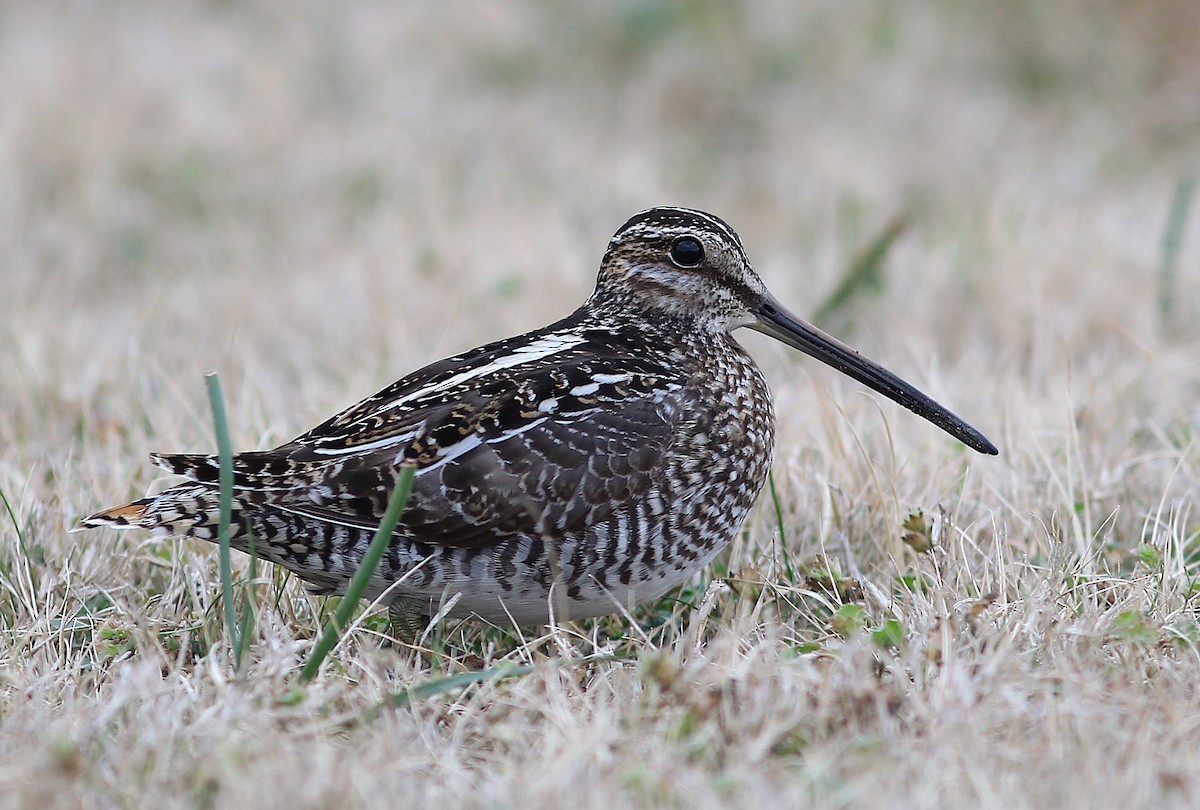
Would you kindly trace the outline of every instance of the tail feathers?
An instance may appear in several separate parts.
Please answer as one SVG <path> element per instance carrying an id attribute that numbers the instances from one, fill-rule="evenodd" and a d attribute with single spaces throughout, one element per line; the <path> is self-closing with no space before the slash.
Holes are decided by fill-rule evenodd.
<path id="1" fill-rule="evenodd" d="M 215 488 L 204 484 L 185 484 L 165 490 L 156 496 L 140 499 L 129 504 L 101 511 L 84 519 L 81 523 L 81 528 L 109 527 L 150 529 L 158 533 L 185 534 L 207 539 L 214 537 L 218 518 L 218 494 Z"/>
<path id="2" fill-rule="evenodd" d="M 362 558 L 354 549 L 365 548 L 371 529 L 312 517 L 271 502 L 268 497 L 256 492 L 241 492 L 234 495 L 229 527 L 232 548 L 249 551 L 249 537 L 253 535 L 255 551 L 260 557 L 288 568 L 310 583 L 317 593 L 341 593 Z M 81 520 L 80 530 L 98 527 L 139 528 L 160 536 L 176 535 L 217 542 L 220 525 L 219 495 L 217 487 L 202 483 L 184 483 L 152 496 L 94 514 Z"/>
<path id="3" fill-rule="evenodd" d="M 233 457 L 234 487 L 242 489 L 269 490 L 273 489 L 288 490 L 296 488 L 298 478 L 302 478 L 305 465 L 297 463 L 273 451 L 241 453 Z M 215 484 L 219 482 L 219 461 L 216 455 L 196 454 L 152 453 L 150 457 L 157 466 L 174 474 L 184 476 L 200 483 Z"/>
<path id="4" fill-rule="evenodd" d="M 142 520 L 148 510 L 149 505 L 153 502 L 154 498 L 144 498 L 125 505 L 104 510 L 84 518 L 81 522 L 81 528 L 93 528 L 107 526 L 121 528 L 138 527 L 142 526 Z"/>

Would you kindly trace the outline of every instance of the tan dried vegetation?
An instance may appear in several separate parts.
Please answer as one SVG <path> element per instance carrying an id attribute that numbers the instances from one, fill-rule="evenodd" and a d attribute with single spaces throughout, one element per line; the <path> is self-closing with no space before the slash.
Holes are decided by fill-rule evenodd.
<path id="1" fill-rule="evenodd" d="M 1200 327 L 1200 223 L 1186 181 L 1200 166 L 1200 15 L 1192 2 L 668 3 L 5 3 L 0 15 L 0 488 L 10 509 L 0 517 L 0 804 L 11 806 L 466 806 L 1163 807 L 1200 802 L 1200 628 L 1195 611 L 1200 545 Z M 236 673 L 221 616 L 214 547 L 110 532 L 67 534 L 82 515 L 160 486 L 146 452 L 214 448 L 202 374 L 218 369 L 228 394 L 236 448 L 270 447 L 428 360 L 550 321 L 584 298 L 608 235 L 632 212 L 658 203 L 712 209 L 738 228 L 768 285 L 799 312 L 816 312 L 876 238 L 895 235 L 873 273 L 829 310 L 829 327 L 969 418 L 1001 446 L 1000 458 L 979 457 L 895 406 L 755 335 L 745 339 L 764 365 L 781 413 L 774 482 L 733 546 L 702 582 L 632 617 L 524 632 L 447 622 L 418 654 L 386 643 L 380 611 L 366 612 L 311 685 L 296 679 L 330 605 L 269 566 L 250 587 L 257 618 L 246 672 Z M 531 668 L 455 689 L 436 679 L 509 663 Z M 399 693 L 408 706 L 378 708 Z"/>

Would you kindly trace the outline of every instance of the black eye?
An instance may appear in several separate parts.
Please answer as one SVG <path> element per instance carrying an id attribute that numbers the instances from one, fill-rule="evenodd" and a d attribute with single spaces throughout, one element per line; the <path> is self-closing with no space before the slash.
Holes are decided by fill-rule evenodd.
<path id="1" fill-rule="evenodd" d="M 690 237 L 681 237 L 675 241 L 671 247 L 670 256 L 673 262 L 682 267 L 696 267 L 704 260 L 704 248 L 697 239 Z"/>

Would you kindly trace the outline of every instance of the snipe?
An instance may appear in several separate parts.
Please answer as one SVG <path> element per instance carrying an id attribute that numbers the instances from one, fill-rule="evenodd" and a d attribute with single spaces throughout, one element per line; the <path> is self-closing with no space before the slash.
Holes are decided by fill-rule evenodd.
<path id="1" fill-rule="evenodd" d="M 413 496 L 368 594 L 374 597 L 402 578 L 392 593 L 396 603 L 430 616 L 444 600 L 459 595 L 450 615 L 475 615 L 491 621 L 524 623 L 602 615 L 655 598 L 690 578 L 730 541 L 762 488 L 772 458 L 775 420 L 770 393 L 754 362 L 729 333 L 740 326 L 756 329 L 818 359 L 894 400 L 984 454 L 998 451 L 982 434 L 907 383 L 789 312 L 771 295 L 752 268 L 735 231 L 714 215 L 682 208 L 655 208 L 635 215 L 615 233 L 603 258 L 594 292 L 575 313 L 549 326 L 439 361 L 409 375 L 277 449 L 235 455 L 234 546 L 245 551 L 248 524 L 260 555 L 294 572 L 320 594 L 343 591 L 383 513 L 402 461 L 418 465 Z M 155 464 L 191 480 L 150 497 L 88 517 L 83 525 L 135 527 L 210 540 L 216 539 L 218 463 L 213 455 L 154 454 Z"/>

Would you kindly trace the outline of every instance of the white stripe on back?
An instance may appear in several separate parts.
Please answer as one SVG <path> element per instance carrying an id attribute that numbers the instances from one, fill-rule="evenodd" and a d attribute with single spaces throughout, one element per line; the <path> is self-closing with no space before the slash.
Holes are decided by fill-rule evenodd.
<path id="1" fill-rule="evenodd" d="M 404 407 L 411 402 L 432 394 L 450 389 L 470 380 L 485 376 L 498 371 L 537 361 L 566 350 L 583 343 L 586 339 L 579 335 L 568 333 L 547 335 L 526 345 L 514 349 L 512 353 L 497 358 L 485 365 L 464 371 L 433 383 L 386 403 L 380 407 L 376 413 Z"/>
<path id="2" fill-rule="evenodd" d="M 408 441 L 416 437 L 420 431 L 415 430 L 387 437 L 374 441 L 356 445 L 345 445 L 332 448 L 314 447 L 312 452 L 319 454 L 333 456 L 347 454 L 354 454 L 385 447 Z M 330 437 L 321 441 L 329 441 L 348 437 L 344 434 L 343 436 Z"/>

